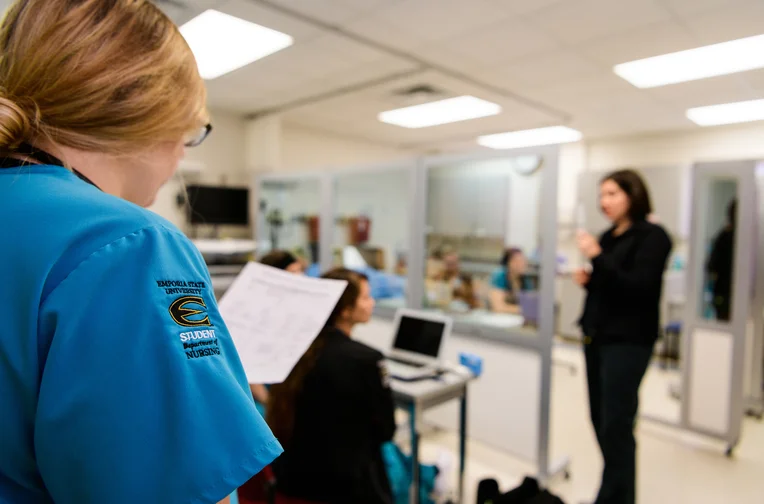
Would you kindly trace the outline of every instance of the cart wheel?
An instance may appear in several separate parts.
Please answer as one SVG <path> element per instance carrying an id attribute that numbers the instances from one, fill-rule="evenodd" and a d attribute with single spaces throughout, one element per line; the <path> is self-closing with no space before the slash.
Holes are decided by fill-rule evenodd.
<path id="1" fill-rule="evenodd" d="M 732 458 L 735 446 L 734 445 L 728 447 L 725 452 L 725 456 L 728 458 Z"/>
<path id="2" fill-rule="evenodd" d="M 570 471 L 566 470 L 563 475 L 565 480 L 567 481 L 571 479 L 571 476 Z"/>

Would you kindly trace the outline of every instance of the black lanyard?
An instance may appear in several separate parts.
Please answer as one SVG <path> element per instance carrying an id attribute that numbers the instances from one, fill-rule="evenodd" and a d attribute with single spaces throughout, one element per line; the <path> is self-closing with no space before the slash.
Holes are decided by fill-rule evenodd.
<path id="1" fill-rule="evenodd" d="M 58 158 L 50 154 L 27 143 L 22 143 L 14 152 L 14 154 L 25 156 L 44 165 L 58 166 L 66 168 L 65 164 Z M 25 166 L 35 166 L 37 163 L 9 157 L 0 158 L 0 169 L 9 168 L 17 168 Z M 72 167 L 72 172 L 79 178 L 85 182 L 97 188 L 99 187 L 87 177 Z"/>

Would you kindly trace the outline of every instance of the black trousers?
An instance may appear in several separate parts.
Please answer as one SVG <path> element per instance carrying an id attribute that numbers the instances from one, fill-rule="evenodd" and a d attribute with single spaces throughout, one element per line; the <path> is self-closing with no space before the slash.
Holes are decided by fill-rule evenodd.
<path id="1" fill-rule="evenodd" d="M 731 300 L 729 295 L 717 295 L 714 299 L 714 306 L 717 320 L 724 321 L 730 321 L 730 316 Z"/>
<path id="2" fill-rule="evenodd" d="M 636 443 L 634 435 L 634 428 L 638 407 L 638 390 L 647 368 L 653 349 L 647 346 L 628 344 L 600 344 L 596 343 L 585 345 L 585 351 L 591 419 L 604 460 L 604 468 L 600 490 L 595 504 L 634 504 L 636 500 Z"/>

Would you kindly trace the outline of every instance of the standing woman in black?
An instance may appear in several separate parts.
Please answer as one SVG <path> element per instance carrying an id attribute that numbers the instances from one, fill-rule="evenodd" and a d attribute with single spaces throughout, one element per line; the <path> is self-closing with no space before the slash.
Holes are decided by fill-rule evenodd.
<path id="1" fill-rule="evenodd" d="M 604 460 L 604 468 L 600 490 L 595 504 L 634 504 L 636 500 L 636 443 L 633 430 L 638 409 L 638 390 L 649 363 L 653 347 L 659 333 L 659 312 L 664 270 L 673 244 L 663 228 L 647 220 L 652 210 L 648 189 L 639 175 L 631 170 L 620 170 L 603 177 L 600 187 L 600 202 L 603 213 L 614 224 L 598 240 L 582 229 L 578 234 L 578 247 L 592 265 L 591 273 L 580 269 L 575 275 L 576 282 L 587 290 L 586 304 L 580 324 L 585 335 L 585 351 L 591 419 Z"/>

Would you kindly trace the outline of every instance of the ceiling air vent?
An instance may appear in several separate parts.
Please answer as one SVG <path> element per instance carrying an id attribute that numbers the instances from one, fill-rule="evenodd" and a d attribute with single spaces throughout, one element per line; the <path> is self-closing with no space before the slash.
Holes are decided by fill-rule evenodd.
<path id="1" fill-rule="evenodd" d="M 427 84 L 418 84 L 410 87 L 394 90 L 391 97 L 395 105 L 400 107 L 409 106 L 440 100 L 448 97 L 446 93 L 439 89 Z"/>

